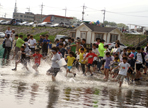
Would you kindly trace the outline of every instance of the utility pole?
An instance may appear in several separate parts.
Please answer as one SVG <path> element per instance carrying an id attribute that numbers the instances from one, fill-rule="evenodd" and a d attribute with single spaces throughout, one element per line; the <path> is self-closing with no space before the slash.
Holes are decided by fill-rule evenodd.
<path id="1" fill-rule="evenodd" d="M 41 9 L 41 21 L 42 23 L 42 18 L 43 8 L 45 5 L 44 6 L 42 2 Z"/>
<path id="2" fill-rule="evenodd" d="M 30 11 L 30 7 L 26 8 L 28 11 L 29 13 Z"/>
<path id="3" fill-rule="evenodd" d="M 6 14 L 7 16 L 6 12 L 4 16 L 6 19 Z"/>
<path id="4" fill-rule="evenodd" d="M 105 14 L 106 10 L 105 9 L 100 11 L 103 11 L 103 16 L 104 14 L 103 20 L 103 24 L 105 20 Z"/>
<path id="5" fill-rule="evenodd" d="M 82 16 L 82 21 L 84 21 L 84 16 L 85 12 L 83 11 L 87 8 L 84 3 L 83 7 Z"/>
<path id="6" fill-rule="evenodd" d="M 66 8 L 62 10 L 65 10 L 65 21 L 64 21 L 66 24 L 66 18 L 67 8 Z"/>

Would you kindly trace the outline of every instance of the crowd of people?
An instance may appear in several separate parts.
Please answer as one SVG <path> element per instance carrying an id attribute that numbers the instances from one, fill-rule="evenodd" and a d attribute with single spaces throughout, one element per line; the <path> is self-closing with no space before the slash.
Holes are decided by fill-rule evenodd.
<path id="1" fill-rule="evenodd" d="M 29 71 L 29 69 L 27 65 L 28 62 L 34 58 L 34 64 L 32 67 L 36 72 L 37 75 L 39 73 L 38 68 L 39 67 L 41 62 L 41 57 L 42 59 L 46 59 L 50 56 L 48 55 L 51 54 L 51 62 L 52 62 L 51 66 L 49 70 L 47 70 L 47 75 L 51 75 L 52 76 L 52 80 L 55 81 L 55 78 L 61 67 L 58 63 L 58 61 L 62 58 L 64 58 L 67 63 L 67 66 L 63 66 L 66 68 L 66 72 L 65 76 L 67 76 L 69 72 L 70 73 L 74 75 L 75 78 L 77 73 L 78 72 L 72 72 L 72 68 L 76 68 L 79 72 L 81 69 L 83 76 L 87 76 L 89 71 L 91 76 L 93 76 L 95 72 L 96 73 L 104 74 L 104 80 L 108 81 L 110 77 L 111 78 L 112 78 L 119 82 L 119 86 L 121 87 L 124 79 L 125 77 L 128 82 L 138 81 L 140 80 L 142 76 L 142 71 L 144 75 L 145 74 L 147 73 L 148 63 L 148 49 L 147 45 L 144 49 L 139 47 L 136 48 L 132 47 L 125 48 L 121 52 L 120 46 L 120 42 L 116 41 L 115 49 L 109 50 L 108 45 L 104 45 L 105 40 L 98 38 L 97 37 L 96 42 L 91 45 L 87 45 L 86 43 L 86 39 L 81 39 L 78 37 L 75 39 L 69 37 L 66 42 L 65 38 L 57 39 L 55 41 L 55 46 L 53 46 L 51 41 L 49 40 L 49 36 L 47 35 L 41 35 L 39 41 L 37 41 L 32 37 L 34 36 L 29 34 L 26 36 L 28 37 L 23 40 L 23 36 L 15 34 L 15 30 L 10 30 L 9 26 L 5 33 L 6 35 L 3 43 L 3 47 L 5 48 L 3 56 L 2 63 L 3 65 L 8 64 L 10 60 L 15 59 L 15 68 L 11 70 L 16 71 L 17 69 L 17 64 L 22 63 L 25 68 Z M 9 56 L 12 49 L 14 49 L 12 59 L 9 59 Z"/>

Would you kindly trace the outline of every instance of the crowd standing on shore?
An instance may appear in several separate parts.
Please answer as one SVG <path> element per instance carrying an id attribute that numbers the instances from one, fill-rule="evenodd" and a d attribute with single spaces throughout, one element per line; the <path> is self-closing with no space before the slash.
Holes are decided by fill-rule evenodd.
<path id="1" fill-rule="evenodd" d="M 58 62 L 59 61 L 63 58 L 64 58 L 67 63 L 67 66 L 63 66 L 66 68 L 66 76 L 70 73 L 71 73 L 76 77 L 77 72 L 72 72 L 71 68 L 76 67 L 77 71 L 82 70 L 82 74 L 87 77 L 88 73 L 86 72 L 90 72 L 91 77 L 92 76 L 96 73 L 104 74 L 104 80 L 108 81 L 110 77 L 116 79 L 114 80 L 119 82 L 119 86 L 121 87 L 124 79 L 125 77 L 128 82 L 138 81 L 141 80 L 142 74 L 143 73 L 143 74 L 147 74 L 148 62 L 148 44 L 144 49 L 139 47 L 136 48 L 132 47 L 124 48 L 122 52 L 120 48 L 120 43 L 117 39 L 115 47 L 111 50 L 108 49 L 108 45 L 104 45 L 105 40 L 98 38 L 97 37 L 96 42 L 91 45 L 87 45 L 86 43 L 86 39 L 82 39 L 78 38 L 74 39 L 70 37 L 69 37 L 67 42 L 64 38 L 58 39 L 56 39 L 55 42 L 56 46 L 54 48 L 51 41 L 47 38 L 50 36 L 46 35 L 41 35 L 39 41 L 37 41 L 32 37 L 34 36 L 29 34 L 26 36 L 28 37 L 23 40 L 23 36 L 15 34 L 15 29 L 11 30 L 9 26 L 5 33 L 5 37 L 3 43 L 4 52 L 2 61 L 2 65 L 8 65 L 10 60 L 15 60 L 15 68 L 11 70 L 15 71 L 17 70 L 17 66 L 20 62 L 29 72 L 29 69 L 27 65 L 27 62 L 28 64 L 33 57 L 34 59 L 34 64 L 32 67 L 36 72 L 36 76 L 39 72 L 38 69 L 39 65 L 40 67 L 41 59 L 45 59 L 49 58 L 49 53 L 51 56 L 51 60 L 52 64 L 50 68 L 50 69 L 47 70 L 47 75 L 51 75 L 53 80 L 53 81 L 57 80 L 55 78 L 57 74 L 60 70 L 60 66 Z M 11 50 L 13 52 L 13 56 L 12 59 L 9 58 Z"/>

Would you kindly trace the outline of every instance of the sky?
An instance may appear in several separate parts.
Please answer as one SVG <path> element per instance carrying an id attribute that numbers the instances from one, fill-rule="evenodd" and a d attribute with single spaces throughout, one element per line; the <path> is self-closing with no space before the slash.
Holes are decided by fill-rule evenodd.
<path id="1" fill-rule="evenodd" d="M 41 12 L 41 6 L 42 2 L 44 6 L 43 9 L 43 14 L 47 15 L 52 14 L 65 16 L 65 12 L 63 9 L 67 8 L 67 12 L 66 16 L 71 17 L 76 17 L 81 20 L 82 18 L 82 11 L 83 7 L 81 7 L 85 4 L 86 7 L 85 12 L 84 20 L 87 21 L 95 21 L 100 20 L 98 21 L 103 22 L 103 12 L 100 10 L 105 9 L 106 11 L 105 16 L 105 20 L 112 22 L 130 24 L 135 24 L 144 26 L 148 26 L 148 0 L 40 0 L 17 0 L 17 11 L 23 13 L 27 12 L 28 11 L 27 8 L 30 7 L 30 11 L 36 14 L 38 13 L 39 15 Z M 7 14 L 6 17 L 8 18 L 12 18 L 13 13 L 16 0 L 1 0 L 0 3 L 0 17 L 4 16 L 5 12 Z"/>

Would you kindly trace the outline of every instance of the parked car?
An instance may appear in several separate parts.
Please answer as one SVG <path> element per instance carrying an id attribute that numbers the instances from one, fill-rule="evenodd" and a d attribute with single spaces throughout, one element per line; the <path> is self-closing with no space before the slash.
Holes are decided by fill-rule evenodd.
<path id="1" fill-rule="evenodd" d="M 52 25 L 50 26 L 52 27 L 58 27 L 60 25 L 57 23 Z"/>
<path id="2" fill-rule="evenodd" d="M 75 28 L 79 26 L 80 24 L 75 23 L 70 26 L 73 28 Z"/>
<path id="3" fill-rule="evenodd" d="M 0 38 L 4 38 L 5 36 L 6 35 L 2 32 L 0 32 Z"/>
<path id="4" fill-rule="evenodd" d="M 61 22 L 59 25 L 60 27 L 64 27 L 68 28 L 71 27 L 70 24 Z"/>
<path id="5" fill-rule="evenodd" d="M 112 43 L 105 43 L 105 45 L 108 45 L 110 50 L 113 48 L 115 48 L 115 44 L 117 43 L 114 42 Z M 120 48 L 122 52 L 124 48 L 126 48 L 128 47 L 120 43 Z"/>
<path id="6" fill-rule="evenodd" d="M 0 23 L 1 24 L 2 24 L 7 21 L 2 20 Z"/>
<path id="7" fill-rule="evenodd" d="M 55 40 L 58 39 L 60 40 L 61 38 L 68 39 L 68 36 L 62 35 L 56 35 Z"/>
<path id="8" fill-rule="evenodd" d="M 2 22 L 3 25 L 10 25 L 12 23 L 9 21 L 5 21 L 7 22 Z"/>
<path id="9" fill-rule="evenodd" d="M 26 24 L 27 24 L 26 20 L 25 22 L 19 23 L 18 25 L 22 26 Z"/>
<path id="10" fill-rule="evenodd" d="M 34 24 L 34 22 L 30 22 L 30 23 L 25 24 L 25 26 L 33 26 Z"/>
<path id="11" fill-rule="evenodd" d="M 39 23 L 38 26 L 41 27 L 51 27 L 52 23 L 48 22 L 41 22 L 43 23 Z"/>

